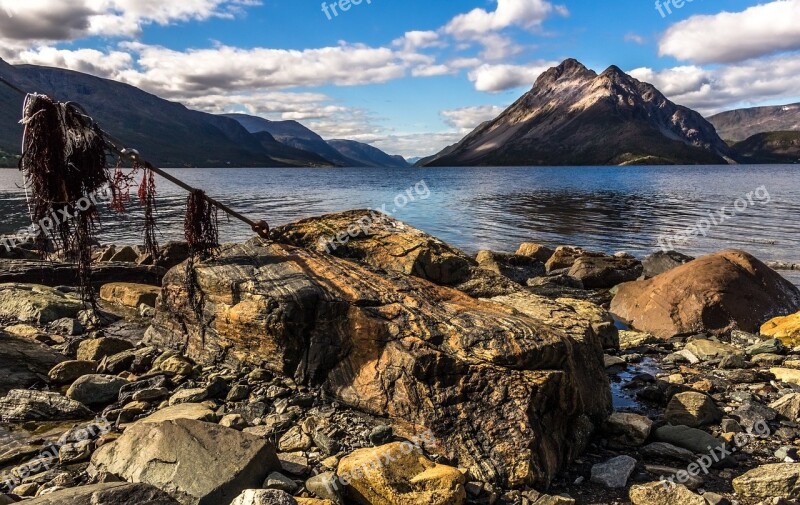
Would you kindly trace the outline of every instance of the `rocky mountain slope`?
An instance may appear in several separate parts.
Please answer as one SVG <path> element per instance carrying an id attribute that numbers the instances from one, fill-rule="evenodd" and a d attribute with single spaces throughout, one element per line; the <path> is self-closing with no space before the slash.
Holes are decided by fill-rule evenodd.
<path id="1" fill-rule="evenodd" d="M 540 75 L 532 89 L 494 120 L 484 123 L 457 144 L 432 157 L 421 160 L 418 164 L 423 166 L 558 165 L 675 164 L 725 164 L 734 154 L 717 134 L 712 125 L 696 112 L 671 102 L 653 86 L 634 79 L 613 65 L 599 75 L 572 58 Z"/>
<path id="2" fill-rule="evenodd" d="M 800 103 L 787 105 L 759 107 L 733 110 L 717 114 L 707 119 L 714 125 L 721 138 L 729 142 L 739 142 L 759 133 L 787 131 L 800 131 Z"/>
<path id="3" fill-rule="evenodd" d="M 327 164 L 345 167 L 385 167 L 400 168 L 410 166 L 400 157 L 390 155 L 374 147 L 364 143 L 348 140 L 336 140 L 326 141 L 318 134 L 296 121 L 291 120 L 281 121 L 273 121 L 258 117 L 245 114 L 225 114 L 224 116 L 236 120 L 252 134 L 268 133 L 278 142 L 291 148 L 313 154 L 323 158 Z"/>
<path id="4" fill-rule="evenodd" d="M 800 131 L 777 131 L 756 134 L 743 141 L 737 143 L 732 146 L 740 160 L 744 163 L 765 164 L 800 163 Z"/>
<path id="5" fill-rule="evenodd" d="M 329 145 L 345 156 L 355 161 L 364 166 L 379 166 L 397 168 L 404 168 L 410 165 L 400 156 L 392 156 L 387 154 L 379 149 L 364 143 L 348 140 L 342 140 L 338 139 L 327 141 Z"/>
<path id="6" fill-rule="evenodd" d="M 104 129 L 131 147 L 138 149 L 149 161 L 164 167 L 219 167 L 232 166 L 255 167 L 308 166 L 398 166 L 396 159 L 362 143 L 358 149 L 372 154 L 373 162 L 357 161 L 342 154 L 315 133 L 294 121 L 272 122 L 249 116 L 229 117 L 191 110 L 180 104 L 168 101 L 129 85 L 69 70 L 31 65 L 11 65 L 0 59 L 0 76 L 27 91 L 45 93 L 61 101 L 74 101 L 82 105 Z M 0 167 L 16 166 L 21 143 L 22 129 L 19 122 L 23 96 L 4 85 L 0 85 Z M 269 129 L 257 126 L 266 123 L 272 124 Z M 251 120 L 244 126 L 240 123 L 247 118 Z"/>

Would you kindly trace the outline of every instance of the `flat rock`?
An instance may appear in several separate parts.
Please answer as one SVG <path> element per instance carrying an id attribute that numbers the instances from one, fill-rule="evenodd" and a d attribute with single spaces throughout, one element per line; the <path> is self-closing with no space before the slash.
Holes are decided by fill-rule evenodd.
<path id="1" fill-rule="evenodd" d="M 741 351 L 732 345 L 708 339 L 694 339 L 686 344 L 685 349 L 701 360 L 706 361 L 714 359 L 720 359 L 731 354 L 741 354 Z"/>
<path id="2" fill-rule="evenodd" d="M 149 416 L 139 420 L 137 423 L 158 423 L 166 421 L 172 421 L 180 419 L 185 419 L 203 421 L 211 421 L 215 418 L 215 414 L 211 409 L 204 405 L 196 403 L 186 403 L 172 406 L 161 409 L 155 412 Z"/>
<path id="3" fill-rule="evenodd" d="M 179 505 L 180 503 L 159 489 L 145 484 L 120 482 L 121 483 L 108 483 L 64 489 L 25 501 L 25 505 L 140 505 L 144 504 L 151 505 Z"/>
<path id="4" fill-rule="evenodd" d="M 258 366 L 293 377 L 298 384 L 320 384 L 341 402 L 371 414 L 391 418 L 398 434 L 412 436 L 419 430 L 430 430 L 448 457 L 456 458 L 479 479 L 517 485 L 549 482 L 561 467 L 581 452 L 593 423 L 601 424 L 610 410 L 610 392 L 602 364 L 602 342 L 591 322 L 574 318 L 582 309 L 522 292 L 515 299 L 477 300 L 456 290 L 394 271 L 384 274 L 326 253 L 255 239 L 246 244 L 222 246 L 216 259 L 196 265 L 196 278 L 202 292 L 205 315 L 201 323 L 187 302 L 185 269 L 175 268 L 167 274 L 153 326 L 147 331 L 146 340 L 156 346 L 185 350 L 197 362 Z M 493 437 L 476 437 L 480 433 L 493 432 Z"/>
<path id="5" fill-rule="evenodd" d="M 84 307 L 81 301 L 67 296 L 63 293 L 52 288 L 36 284 L 4 283 L 0 286 L 0 317 L 16 319 L 22 322 L 36 323 L 43 325 L 65 318 L 75 318 Z"/>
<path id="6" fill-rule="evenodd" d="M 55 263 L 47 261 L 33 260 L 16 260 L 0 259 L 0 283 L 27 283 L 40 284 L 51 287 L 79 285 L 79 279 L 76 265 L 67 263 Z M 103 263 L 92 265 L 92 281 L 101 284 L 112 282 L 138 282 L 155 285 L 159 285 L 166 269 L 155 266 L 145 266 L 128 263 Z"/>
<path id="7" fill-rule="evenodd" d="M 465 477 L 458 469 L 434 463 L 424 457 L 419 449 L 408 443 L 393 443 L 379 447 L 357 450 L 342 459 L 336 473 L 343 483 L 347 483 L 347 495 L 358 502 L 373 505 L 395 505 L 399 503 L 424 503 L 430 505 L 462 505 L 466 498 Z"/>
<path id="8" fill-rule="evenodd" d="M 791 499 L 800 499 L 800 463 L 779 463 L 764 465 L 749 471 L 733 480 L 733 487 L 737 494 L 744 497 L 766 498 L 781 497 Z"/>
<path id="9" fill-rule="evenodd" d="M 101 337 L 103 338 L 89 339 L 85 340 L 80 343 L 77 352 L 77 359 L 84 361 L 101 361 L 103 358 L 117 354 L 124 351 L 133 349 L 134 345 L 130 342 L 123 339 L 112 337 Z"/>
<path id="10" fill-rule="evenodd" d="M 783 382 L 796 384 L 800 385 L 800 369 L 779 367 L 774 367 L 769 369 L 770 373 L 774 375 L 777 380 Z"/>
<path id="11" fill-rule="evenodd" d="M 138 423 L 129 427 L 117 441 L 99 448 L 92 456 L 93 472 L 106 472 L 117 475 L 130 482 L 143 482 L 161 489 L 183 504 L 196 505 L 215 505 L 231 502 L 246 489 L 258 489 L 270 471 L 278 470 L 279 466 L 274 450 L 265 440 L 214 424 L 184 419 L 155 423 Z"/>
<path id="12" fill-rule="evenodd" d="M 82 404 L 55 392 L 51 392 L 28 390 L 12 390 L 4 397 L 0 399 L 0 422 L 11 422 L 69 420 L 87 419 L 93 417 L 94 413 Z"/>
<path id="13" fill-rule="evenodd" d="M 48 374 L 51 369 L 66 359 L 63 355 L 52 350 L 36 342 L 21 338 L 11 336 L 4 332 L 0 331 L 0 379 L 0 396 L 4 395 L 13 389 L 26 389 L 38 383 L 42 384 L 48 381 Z"/>
<path id="14" fill-rule="evenodd" d="M 628 495 L 631 501 L 635 505 L 707 505 L 706 500 L 702 497 L 694 493 L 685 486 L 681 484 L 660 481 L 645 484 L 632 486 Z"/>
<path id="15" fill-rule="evenodd" d="M 790 393 L 769 404 L 769 407 L 778 413 L 782 417 L 791 421 L 796 421 L 800 416 L 800 393 Z"/>
<path id="16" fill-rule="evenodd" d="M 716 335 L 728 333 L 732 330 L 756 331 L 763 322 L 777 316 L 793 313 L 800 309 L 800 290 L 754 257 L 742 251 L 729 250 L 700 258 L 664 273 L 652 279 L 622 284 L 612 302 L 610 310 L 637 330 L 649 332 L 664 339 L 705 331 Z"/>
<path id="17" fill-rule="evenodd" d="M 544 263 L 531 257 L 497 253 L 490 251 L 481 251 L 476 255 L 476 260 L 480 269 L 488 270 L 508 278 L 513 281 L 524 286 L 529 279 L 545 275 L 545 270 Z"/>
<path id="18" fill-rule="evenodd" d="M 521 244 L 515 254 L 519 256 L 525 256 L 534 258 L 543 263 L 546 263 L 554 253 L 554 249 L 548 247 L 540 244 L 530 242 L 526 242 Z"/>
<path id="19" fill-rule="evenodd" d="M 637 462 L 634 458 L 626 455 L 622 455 L 611 459 L 603 463 L 593 465 L 591 471 L 591 482 L 602 485 L 607 488 L 614 489 L 624 488 L 626 486 L 628 479 L 636 466 Z"/>
<path id="20" fill-rule="evenodd" d="M 693 451 L 664 442 L 653 442 L 640 448 L 638 452 L 646 458 L 659 459 L 670 459 L 678 461 L 692 461 L 695 456 Z"/>
<path id="21" fill-rule="evenodd" d="M 160 287 L 145 284 L 131 283 L 116 282 L 103 285 L 100 290 L 100 298 L 105 301 L 129 307 L 136 308 L 143 304 L 150 307 L 155 307 L 156 300 L 161 291 Z"/>

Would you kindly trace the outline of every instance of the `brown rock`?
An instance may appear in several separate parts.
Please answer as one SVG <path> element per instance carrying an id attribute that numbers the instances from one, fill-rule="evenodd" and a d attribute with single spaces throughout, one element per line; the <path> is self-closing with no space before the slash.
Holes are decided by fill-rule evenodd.
<path id="1" fill-rule="evenodd" d="M 338 479 L 347 485 L 347 494 L 358 503 L 364 505 L 413 505 L 417 504 L 438 505 L 460 505 L 464 503 L 466 496 L 464 485 L 465 477 L 458 469 L 434 463 L 424 457 L 420 450 L 409 443 L 398 442 L 375 448 L 357 450 L 341 460 L 337 472 Z"/>
<path id="2" fill-rule="evenodd" d="M 488 270 L 497 274 L 508 278 L 516 283 L 524 285 L 531 278 L 542 276 L 545 274 L 545 268 L 543 263 L 531 257 L 497 253 L 490 251 L 481 251 L 476 255 L 476 260 L 480 269 Z"/>
<path id="3" fill-rule="evenodd" d="M 611 304 L 611 311 L 638 330 L 652 333 L 662 338 L 705 331 L 714 334 L 722 334 L 737 329 L 751 332 L 756 331 L 761 323 L 775 316 L 795 312 L 800 308 L 800 291 L 757 259 L 745 252 L 731 250 L 703 257 L 648 280 L 622 284 Z"/>
<path id="4" fill-rule="evenodd" d="M 94 361 L 98 362 L 105 358 L 134 348 L 133 344 L 126 340 L 114 337 L 101 337 L 101 338 L 85 340 L 80 343 L 77 352 L 77 360 L 82 361 Z"/>
<path id="5" fill-rule="evenodd" d="M 515 255 L 531 257 L 541 262 L 545 263 L 551 258 L 555 251 L 552 249 L 543 245 L 529 242 L 521 244 Z"/>
<path id="6" fill-rule="evenodd" d="M 710 397 L 704 394 L 696 392 L 685 392 L 674 395 L 670 401 L 664 413 L 665 419 L 670 423 L 674 425 L 682 425 L 694 428 L 718 422 L 722 419 L 722 412 Z"/>
<path id="7" fill-rule="evenodd" d="M 791 346 L 795 346 L 800 345 L 800 312 L 790 315 L 773 318 L 762 325 L 760 329 L 760 334 L 767 337 L 778 338 L 786 345 Z"/>
<path id="8" fill-rule="evenodd" d="M 115 282 L 103 285 L 100 290 L 100 298 L 105 301 L 129 307 L 136 308 L 143 304 L 151 307 L 155 307 L 156 299 L 160 293 L 160 287 L 143 284 Z"/>
<path id="9" fill-rule="evenodd" d="M 571 277 L 580 280 L 586 289 L 607 289 L 622 283 L 638 279 L 642 273 L 642 264 L 638 259 L 627 257 L 610 257 L 604 256 L 596 257 L 584 256 L 576 259 L 568 274 Z"/>
<path id="10" fill-rule="evenodd" d="M 572 268 L 572 267 L 579 258 L 586 257 L 601 257 L 605 255 L 599 253 L 589 252 L 577 247 L 565 246 L 559 246 L 548 260 L 546 263 L 546 269 L 548 273 L 557 270 Z"/>
<path id="11" fill-rule="evenodd" d="M 202 362 L 256 365 L 294 377 L 298 383 L 320 383 L 341 401 L 369 413 L 392 418 L 397 432 L 410 437 L 430 429 L 439 451 L 457 459 L 479 479 L 520 485 L 524 483 L 547 483 L 562 466 L 581 451 L 592 422 L 601 423 L 611 408 L 599 337 L 589 322 L 575 321 L 576 308 L 546 300 L 559 313 L 547 316 L 557 328 L 503 304 L 473 299 L 457 291 L 435 285 L 415 277 L 396 274 L 381 275 L 331 255 L 253 239 L 249 244 L 223 247 L 215 261 L 197 265 L 197 282 L 204 295 L 204 332 L 187 300 L 185 270 L 179 267 L 168 272 L 158 312 L 146 337 L 154 344 L 187 349 L 189 356 Z"/>

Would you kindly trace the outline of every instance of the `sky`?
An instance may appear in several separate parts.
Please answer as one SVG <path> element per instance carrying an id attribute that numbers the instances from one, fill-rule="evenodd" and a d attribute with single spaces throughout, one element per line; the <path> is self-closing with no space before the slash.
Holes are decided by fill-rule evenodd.
<path id="1" fill-rule="evenodd" d="M 494 117 L 532 87 L 538 75 L 567 58 L 575 58 L 599 73 L 612 64 L 659 88 L 669 99 L 707 115 L 732 108 L 800 102 L 800 0 L 618 0 L 601 2 L 585 0 L 313 0 L 0 0 L 0 57 L 13 64 L 27 63 L 67 68 L 125 82 L 188 107 L 213 113 L 244 112 L 274 120 L 296 119 L 327 139 L 344 138 L 368 142 L 390 153 L 413 157 L 430 155 L 457 141 L 480 123 Z"/>

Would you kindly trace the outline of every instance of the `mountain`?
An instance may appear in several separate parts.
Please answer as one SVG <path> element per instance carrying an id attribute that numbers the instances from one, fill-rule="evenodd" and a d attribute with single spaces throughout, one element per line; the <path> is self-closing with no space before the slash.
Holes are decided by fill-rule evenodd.
<path id="1" fill-rule="evenodd" d="M 68 70 L 30 65 L 12 66 L 3 61 L 0 65 L 0 75 L 27 91 L 44 93 L 61 101 L 74 101 L 80 104 L 97 120 L 101 127 L 131 147 L 140 151 L 145 158 L 157 165 L 166 167 L 189 166 L 213 167 L 218 166 L 288 166 L 269 157 L 258 140 L 251 135 L 235 120 L 191 110 L 180 104 L 167 101 L 129 85 Z M 0 84 L 0 150 L 12 153 L 20 153 L 22 129 L 18 124 L 22 108 L 23 97 Z"/>
<path id="2" fill-rule="evenodd" d="M 251 133 L 269 132 L 278 142 L 293 148 L 318 154 L 334 165 L 345 167 L 353 167 L 362 166 L 356 161 L 345 156 L 331 146 L 320 136 L 296 121 L 271 121 L 263 118 L 241 114 L 224 114 L 223 116 L 237 121 Z"/>
<path id="3" fill-rule="evenodd" d="M 733 152 L 717 134 L 713 126 L 695 111 L 672 103 L 652 85 L 638 81 L 614 66 L 598 75 L 574 59 L 570 59 L 546 71 L 537 80 L 533 88 L 494 120 L 482 124 L 460 142 L 417 164 L 424 166 L 593 165 L 641 164 L 724 164 L 733 158 Z"/>
<path id="4" fill-rule="evenodd" d="M 758 133 L 741 142 L 736 143 L 732 147 L 742 163 L 765 164 L 793 164 L 800 163 L 800 131 L 780 131 L 774 132 Z"/>
<path id="5" fill-rule="evenodd" d="M 399 168 L 406 168 L 410 166 L 402 156 L 392 156 L 387 154 L 379 149 L 364 143 L 348 140 L 330 140 L 327 143 L 343 155 L 359 163 L 360 166 Z"/>
<path id="6" fill-rule="evenodd" d="M 779 106 L 768 106 L 733 110 L 717 114 L 707 118 L 715 127 L 721 138 L 729 142 L 739 142 L 760 133 L 773 132 L 800 131 L 800 103 Z"/>
<path id="7" fill-rule="evenodd" d="M 295 166 L 318 167 L 332 167 L 336 165 L 318 154 L 289 146 L 278 141 L 269 132 L 264 131 L 251 134 L 256 138 L 269 156 L 275 160 Z"/>

